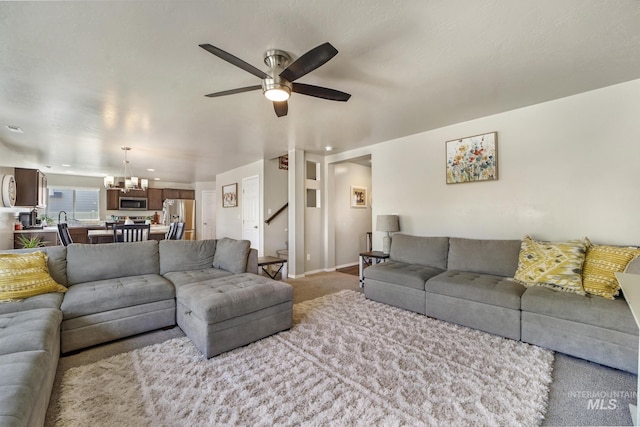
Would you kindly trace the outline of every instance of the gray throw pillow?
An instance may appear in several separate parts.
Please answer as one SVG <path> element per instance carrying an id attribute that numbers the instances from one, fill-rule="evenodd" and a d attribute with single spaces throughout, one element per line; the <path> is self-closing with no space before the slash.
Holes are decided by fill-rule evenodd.
<path id="1" fill-rule="evenodd" d="M 223 238 L 217 242 L 216 248 L 213 260 L 213 267 L 231 272 L 231 273 L 238 274 L 246 272 L 247 262 L 250 249 L 250 241 L 246 240 L 238 240 L 227 238 Z"/>

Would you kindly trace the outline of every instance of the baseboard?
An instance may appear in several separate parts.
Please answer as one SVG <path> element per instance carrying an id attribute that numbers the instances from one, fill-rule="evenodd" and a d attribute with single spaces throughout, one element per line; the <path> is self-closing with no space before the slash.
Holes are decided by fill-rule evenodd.
<path id="1" fill-rule="evenodd" d="M 349 263 L 335 266 L 333 270 L 334 270 L 351 267 L 360 265 L 359 264 L 359 262 L 352 262 L 354 263 Z"/>

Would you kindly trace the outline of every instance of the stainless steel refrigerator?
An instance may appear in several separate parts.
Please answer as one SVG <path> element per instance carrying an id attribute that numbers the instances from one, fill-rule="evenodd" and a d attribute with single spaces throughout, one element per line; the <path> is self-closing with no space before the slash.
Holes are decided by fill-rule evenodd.
<path id="1" fill-rule="evenodd" d="M 183 240 L 195 240 L 195 200 L 181 199 L 166 199 L 163 203 L 163 215 L 162 220 L 163 224 L 168 226 L 172 222 L 185 222 Z"/>

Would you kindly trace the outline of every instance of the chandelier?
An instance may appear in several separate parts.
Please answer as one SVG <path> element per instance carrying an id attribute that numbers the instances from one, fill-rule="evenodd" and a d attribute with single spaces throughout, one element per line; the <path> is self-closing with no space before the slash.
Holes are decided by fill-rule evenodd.
<path id="1" fill-rule="evenodd" d="M 110 189 L 118 188 L 125 193 L 131 190 L 138 189 L 146 190 L 148 187 L 148 179 L 140 179 L 136 176 L 133 176 L 133 171 L 127 158 L 127 153 L 132 148 L 125 146 L 120 147 L 124 152 L 124 159 L 120 174 L 122 177 L 123 183 L 122 187 L 118 186 L 119 181 L 119 177 L 107 176 L 104 179 L 104 184 L 105 188 Z"/>

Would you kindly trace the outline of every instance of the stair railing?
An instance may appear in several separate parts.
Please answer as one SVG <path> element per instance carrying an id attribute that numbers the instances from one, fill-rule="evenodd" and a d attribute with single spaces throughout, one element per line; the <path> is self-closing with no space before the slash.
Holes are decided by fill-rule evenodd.
<path id="1" fill-rule="evenodd" d="M 274 219 L 283 211 L 288 207 L 288 202 L 286 203 L 272 215 L 267 219 L 264 222 L 268 225 Z"/>

